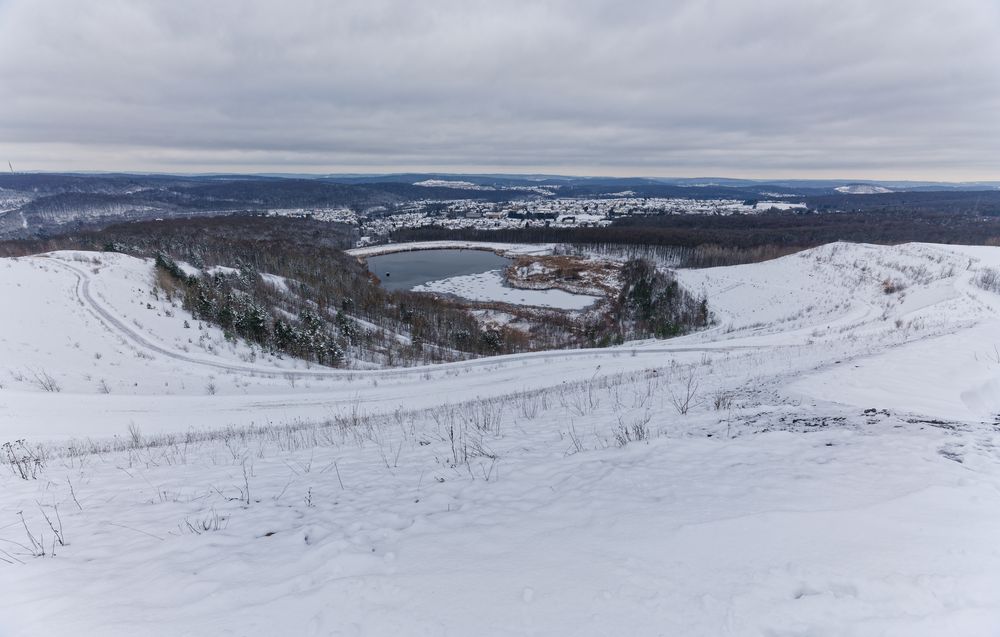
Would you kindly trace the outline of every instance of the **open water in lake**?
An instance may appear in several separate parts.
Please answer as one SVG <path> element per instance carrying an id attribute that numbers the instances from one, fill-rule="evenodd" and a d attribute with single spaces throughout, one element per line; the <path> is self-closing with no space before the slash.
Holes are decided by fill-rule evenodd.
<path id="1" fill-rule="evenodd" d="M 488 251 L 467 249 L 431 249 L 400 252 L 368 257 L 366 260 L 369 271 L 381 279 L 382 286 L 389 290 L 408 290 L 423 284 L 462 275 L 478 274 L 505 268 L 510 265 L 511 260 Z"/>

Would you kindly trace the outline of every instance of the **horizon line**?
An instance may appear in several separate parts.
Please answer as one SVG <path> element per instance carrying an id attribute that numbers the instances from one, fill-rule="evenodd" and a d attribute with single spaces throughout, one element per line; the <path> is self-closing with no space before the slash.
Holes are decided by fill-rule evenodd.
<path id="1" fill-rule="evenodd" d="M 685 176 L 654 176 L 638 174 L 626 176 L 587 174 L 531 172 L 463 172 L 427 170 L 383 171 L 362 172 L 290 171 L 202 171 L 180 172 L 141 170 L 11 170 L 10 172 L 0 171 L 2 176 L 37 175 L 130 175 L 196 177 L 277 177 L 344 178 L 387 177 L 411 175 L 421 176 L 534 178 L 627 180 L 632 179 L 644 179 L 652 181 L 705 181 L 718 180 L 738 182 L 752 182 L 765 184 L 771 182 L 825 182 L 849 184 L 909 183 L 916 184 L 951 184 L 958 185 L 979 184 L 1000 185 L 1000 179 L 976 179 L 960 180 L 904 178 L 777 177 L 766 178 L 758 177 L 729 177 L 721 175 Z"/>

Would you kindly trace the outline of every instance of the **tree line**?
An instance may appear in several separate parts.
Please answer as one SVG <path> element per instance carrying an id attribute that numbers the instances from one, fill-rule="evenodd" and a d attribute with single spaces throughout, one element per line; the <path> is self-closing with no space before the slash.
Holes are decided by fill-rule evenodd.
<path id="1" fill-rule="evenodd" d="M 954 211 L 942 203 L 942 208 L 912 210 L 908 208 L 829 213 L 768 212 L 750 215 L 681 215 L 671 214 L 616 218 L 610 226 L 569 228 L 538 227 L 495 229 L 452 229 L 436 226 L 396 230 L 391 238 L 395 241 L 412 241 L 449 239 L 522 243 L 554 243 L 612 247 L 618 251 L 633 246 L 668 250 L 680 257 L 676 267 L 702 267 L 756 262 L 836 241 L 893 244 L 909 242 L 926 242 L 977 245 L 1000 245 L 1000 217 L 993 215 L 984 203 L 976 214 L 964 207 Z M 966 196 L 961 201 L 974 206 Z M 899 196 L 894 201 L 907 201 Z"/>

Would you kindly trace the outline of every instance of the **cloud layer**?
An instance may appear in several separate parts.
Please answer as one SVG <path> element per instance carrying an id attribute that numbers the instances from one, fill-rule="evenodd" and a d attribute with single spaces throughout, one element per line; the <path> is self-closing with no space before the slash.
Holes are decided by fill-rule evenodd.
<path id="1" fill-rule="evenodd" d="M 800 0 L 556 1 L 401 0 L 150 2 L 139 0 L 0 0 L 0 157 L 24 169 L 308 171 L 485 170 L 659 175 L 808 176 L 981 179 L 1000 177 L 1000 4 L 992 0 Z"/>

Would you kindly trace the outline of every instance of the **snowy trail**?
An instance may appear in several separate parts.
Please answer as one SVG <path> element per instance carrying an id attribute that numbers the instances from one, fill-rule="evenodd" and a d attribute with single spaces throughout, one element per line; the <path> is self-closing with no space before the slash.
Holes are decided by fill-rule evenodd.
<path id="1" fill-rule="evenodd" d="M 416 373 L 389 379 L 366 378 L 367 372 L 351 381 L 340 378 L 315 380 L 312 386 L 294 390 L 287 387 L 274 393 L 214 395 L 163 395 L 83 394 L 31 392 L 5 392 L 0 395 L 0 438 L 7 439 L 25 436 L 38 439 L 120 435 L 132 423 L 141 423 L 145 432 L 152 433 L 270 422 L 320 421 L 357 409 L 367 413 L 384 413 L 399 409 L 419 409 L 476 398 L 485 398 L 591 380 L 621 373 L 638 372 L 654 367 L 668 367 L 672 360 L 696 365 L 701 354 L 718 350 L 694 348 L 634 357 L 626 354 L 613 357 L 597 356 L 588 360 L 580 356 L 524 361 L 519 364 L 480 366 L 425 378 Z"/>
<path id="2" fill-rule="evenodd" d="M 301 377 L 323 378 L 352 376 L 357 377 L 411 377 L 482 367 L 495 368 L 500 365 L 510 365 L 529 361 L 540 365 L 556 360 L 577 357 L 604 358 L 619 358 L 624 354 L 648 357 L 666 354 L 731 351 L 757 349 L 757 345 L 708 344 L 698 346 L 654 346 L 640 344 L 615 348 L 588 348 L 569 350 L 530 352 L 400 369 L 348 370 L 326 368 L 320 369 L 297 369 L 292 373 Z M 86 272 L 64 262 L 53 259 L 53 263 L 72 272 L 77 280 L 76 295 L 81 304 L 85 304 L 109 328 L 143 348 L 178 361 L 234 373 L 262 375 L 281 378 L 290 373 L 288 369 L 232 364 L 186 354 L 160 345 L 127 324 L 95 299 L 90 290 L 90 280 Z"/>
<path id="3" fill-rule="evenodd" d="M 76 300 L 95 315 L 109 331 L 114 332 L 142 348 L 178 361 L 209 367 L 215 369 L 240 373 L 268 373 L 264 370 L 248 366 L 230 364 L 184 354 L 160 345 L 129 326 L 95 299 L 90 290 L 90 279 L 84 271 L 58 259 L 52 259 L 52 263 L 72 273 L 76 280 L 75 292 Z"/>

